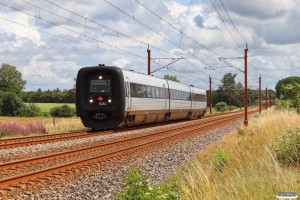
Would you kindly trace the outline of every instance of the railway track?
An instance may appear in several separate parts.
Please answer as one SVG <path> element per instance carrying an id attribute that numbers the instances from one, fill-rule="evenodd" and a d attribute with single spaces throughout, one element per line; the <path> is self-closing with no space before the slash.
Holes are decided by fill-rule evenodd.
<path id="1" fill-rule="evenodd" d="M 15 138 L 0 139 L 0 149 L 14 148 L 17 147 L 48 143 L 53 142 L 63 141 L 77 139 L 95 136 L 98 135 L 112 134 L 113 133 L 125 131 L 158 126 L 162 125 L 160 124 L 149 124 L 151 125 L 146 125 L 135 127 L 130 127 L 125 129 L 119 130 L 111 130 L 91 133 L 91 131 L 81 131 L 68 133 L 64 133 L 47 135 L 32 136 Z M 237 113 L 242 112 L 240 110 L 226 113 L 221 113 L 209 115 L 207 115 L 203 118 L 208 118 L 218 116 L 225 116 L 233 113 Z M 179 123 L 178 122 L 174 121 L 176 122 L 170 122 L 170 124 Z M 178 121 L 181 122 L 183 121 Z"/>
<path id="2" fill-rule="evenodd" d="M 159 145 L 163 143 L 181 138 L 188 135 L 197 133 L 206 129 L 232 121 L 242 117 L 244 113 L 231 113 L 225 116 L 228 117 L 221 116 L 211 117 L 206 119 L 193 121 L 194 124 L 188 123 L 182 127 L 174 126 L 171 128 L 162 128 L 153 132 L 148 133 L 144 135 L 139 135 L 135 137 L 128 138 L 118 141 L 108 141 L 104 144 L 59 153 L 27 159 L 6 163 L 0 163 L 0 188 L 4 190 L 10 187 L 7 186 L 19 187 L 20 183 L 28 184 L 43 179 L 50 179 L 67 174 L 72 173 L 72 170 L 76 168 L 84 168 L 88 167 L 94 163 L 97 162 L 126 155 L 137 151 Z M 256 111 L 252 111 L 248 113 L 258 112 Z"/>

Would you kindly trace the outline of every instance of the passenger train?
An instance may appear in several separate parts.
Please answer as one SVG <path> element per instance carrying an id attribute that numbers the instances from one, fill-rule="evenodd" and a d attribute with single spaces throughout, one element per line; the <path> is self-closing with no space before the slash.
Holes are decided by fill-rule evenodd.
<path id="1" fill-rule="evenodd" d="M 182 119 L 190 119 L 196 117 L 201 118 L 206 111 L 207 103 L 206 91 L 192 86 L 185 85 L 175 82 L 169 80 L 161 79 L 151 76 L 121 69 L 117 67 L 101 66 L 81 68 L 78 73 L 76 83 L 76 110 L 77 114 L 81 119 L 84 126 L 94 129 L 106 129 L 150 123 Z"/>

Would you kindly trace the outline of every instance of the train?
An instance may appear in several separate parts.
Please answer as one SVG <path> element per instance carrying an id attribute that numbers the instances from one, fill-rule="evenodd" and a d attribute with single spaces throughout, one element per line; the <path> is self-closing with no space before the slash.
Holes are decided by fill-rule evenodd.
<path id="1" fill-rule="evenodd" d="M 205 114 L 207 106 L 207 100 L 206 91 L 195 87 L 164 79 L 161 79 L 156 77 L 127 70 L 112 66 L 92 66 L 81 68 L 78 72 L 76 82 L 76 113 L 81 119 L 84 126 L 94 130 L 103 129 L 114 129 L 119 127 L 130 126 L 159 122 L 164 122 L 182 119 L 201 118 Z"/>

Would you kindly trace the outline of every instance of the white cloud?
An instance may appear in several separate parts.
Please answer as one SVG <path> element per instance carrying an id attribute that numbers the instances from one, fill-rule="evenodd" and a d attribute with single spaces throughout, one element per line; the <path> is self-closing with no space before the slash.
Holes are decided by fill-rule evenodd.
<path id="1" fill-rule="evenodd" d="M 130 61 L 123 57 L 121 58 L 116 60 L 112 62 L 114 66 L 121 67 L 119 68 L 124 68 L 126 65 L 130 63 Z"/>
<path id="2" fill-rule="evenodd" d="M 188 7 L 179 3 L 175 2 L 166 2 L 166 5 L 169 11 L 169 15 L 170 13 L 171 17 L 176 18 L 183 14 L 185 14 L 185 13 L 188 9 Z"/>
<path id="3" fill-rule="evenodd" d="M 196 0 L 190 1 L 190 5 L 186 4 L 181 4 L 174 0 L 152 1 L 139 0 L 144 4 L 181 31 L 198 42 L 196 43 L 176 30 L 133 0 L 130 5 L 127 1 L 109 0 L 137 20 L 127 16 L 103 1 L 61 1 L 56 3 L 96 22 L 94 23 L 44 1 L 40 0 L 40 7 L 70 19 L 77 23 L 53 15 L 21 2 L 6 0 L 7 4 L 35 15 L 64 27 L 57 27 L 52 24 L 7 8 L 0 7 L 1 17 L 59 36 L 51 36 L 38 31 L 20 26 L 0 19 L 0 41 L 2 45 L 0 57 L 1 62 L 17 66 L 27 81 L 27 90 L 40 88 L 45 89 L 50 89 L 58 87 L 62 89 L 71 88 L 73 84 L 73 79 L 81 66 L 95 66 L 99 64 L 112 65 L 145 73 L 147 72 L 147 47 L 150 43 L 151 57 L 183 57 L 191 63 L 181 60 L 173 64 L 170 69 L 159 70 L 155 75 L 162 77 L 166 74 L 177 75 L 183 83 L 190 84 L 194 83 L 198 87 L 207 88 L 208 73 L 218 81 L 224 73 L 230 72 L 238 73 L 239 79 L 243 79 L 243 74 L 231 68 L 219 68 L 219 70 L 208 70 L 206 65 L 220 67 L 225 65 L 218 60 L 218 56 L 229 57 L 238 57 L 243 56 L 244 43 L 234 29 L 220 3 L 216 2 L 216 6 L 224 20 L 235 37 L 242 45 L 241 49 L 237 48 L 235 43 L 209 1 Z M 296 50 L 300 48 L 299 30 L 300 12 L 300 2 L 296 0 L 268 0 L 264 1 L 256 0 L 243 1 L 234 0 L 224 2 L 230 15 L 239 31 L 248 44 L 257 73 L 250 65 L 249 70 L 249 79 L 257 80 L 257 74 L 262 74 L 263 82 L 273 89 L 277 81 L 289 75 L 300 75 L 300 53 Z M 171 62 L 172 60 L 155 60 L 151 63 L 152 69 L 157 69 Z M 243 67 L 243 60 L 230 60 L 230 62 L 239 67 Z M 104 26 L 115 30 L 119 33 L 104 28 Z M 127 38 L 122 34 L 127 35 L 133 39 Z M 150 27 L 154 32 L 144 26 Z M 141 21 L 142 25 L 135 20 Z M 106 42 L 107 46 L 100 41 Z M 83 35 L 72 32 L 75 31 Z"/>
<path id="4" fill-rule="evenodd" d="M 1 31 L 6 33 L 7 34 L 12 34 L 17 36 L 18 38 L 31 40 L 32 42 L 38 46 L 41 46 L 45 44 L 42 40 L 40 34 L 37 30 L 31 29 L 6 21 L 2 19 L 0 19 L 3 23 L 0 23 L 0 27 Z M 4 14 L 2 13 L 1 17 L 18 23 L 32 28 L 29 17 L 24 14 L 20 13 L 6 13 Z M 17 46 L 21 46 L 23 45 L 20 39 L 15 45 Z M 35 27 L 33 27 L 33 28 L 37 28 Z"/>

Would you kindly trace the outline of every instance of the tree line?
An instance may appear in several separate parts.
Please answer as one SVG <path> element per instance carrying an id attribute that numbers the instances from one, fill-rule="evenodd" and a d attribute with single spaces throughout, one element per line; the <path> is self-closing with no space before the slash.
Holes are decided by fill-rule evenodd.
<path id="1" fill-rule="evenodd" d="M 39 89 L 36 91 L 24 91 L 21 93 L 22 99 L 24 102 L 31 103 L 75 103 L 75 88 L 67 90 L 61 90 L 57 88 L 51 91 L 52 90 L 41 91 L 43 90 Z"/>
<path id="2" fill-rule="evenodd" d="M 39 108 L 33 103 L 75 103 L 75 84 L 72 89 L 66 90 L 61 90 L 58 88 L 51 91 L 49 90 L 43 91 L 39 89 L 36 91 L 24 91 L 27 81 L 22 79 L 22 74 L 18 71 L 16 67 L 8 64 L 2 64 L 0 68 L 0 115 L 13 116 L 36 116 L 39 112 Z M 220 102 L 224 102 L 228 104 L 231 98 L 231 105 L 234 106 L 240 107 L 244 106 L 244 87 L 242 83 L 235 81 L 237 74 L 232 73 L 228 73 L 224 75 L 218 88 L 212 91 L 212 102 L 213 106 Z M 292 76 L 281 80 L 275 85 L 276 92 L 271 90 L 267 91 L 272 93 L 272 97 L 277 97 L 275 102 L 278 108 L 294 108 L 300 111 L 300 77 Z M 249 105 L 257 105 L 258 101 L 258 90 L 249 89 Z M 175 81 L 180 82 L 176 76 L 166 75 L 164 78 Z M 262 100 L 266 99 L 264 90 L 262 93 Z M 207 91 L 207 95 L 209 98 L 209 91 Z M 23 103 L 27 101 L 27 104 Z M 66 109 L 64 108 L 60 110 Z"/>

